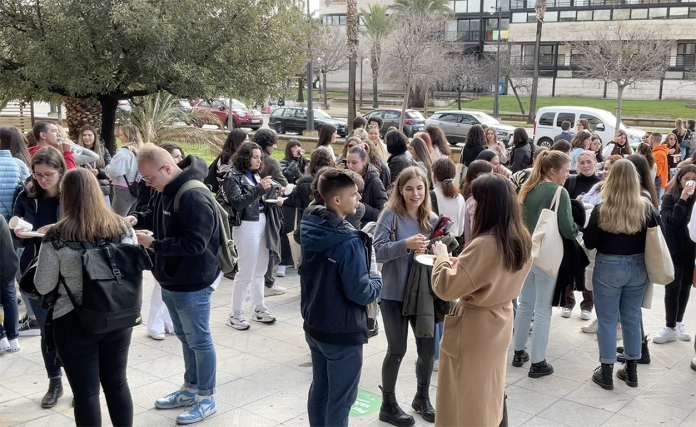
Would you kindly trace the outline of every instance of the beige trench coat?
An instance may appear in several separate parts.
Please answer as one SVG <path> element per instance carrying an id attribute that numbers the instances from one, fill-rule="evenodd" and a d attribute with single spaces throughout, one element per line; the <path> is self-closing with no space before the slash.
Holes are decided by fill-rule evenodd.
<path id="1" fill-rule="evenodd" d="M 459 256 L 457 264 L 451 268 L 446 258 L 440 257 L 435 262 L 432 278 L 433 291 L 445 301 L 459 299 L 452 316 L 446 316 L 441 346 L 435 425 L 441 427 L 497 427 L 502 420 L 507 359 L 507 351 L 512 338 L 513 322 L 513 311 L 511 301 L 518 296 L 532 264 L 531 257 L 521 270 L 513 273 L 505 270 L 502 261 L 502 257 L 492 236 L 482 236 L 473 240 Z"/>

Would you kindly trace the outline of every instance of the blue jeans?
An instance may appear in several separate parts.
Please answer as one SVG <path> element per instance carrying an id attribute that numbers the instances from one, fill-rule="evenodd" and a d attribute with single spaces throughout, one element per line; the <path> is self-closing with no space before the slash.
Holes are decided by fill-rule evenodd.
<path id="1" fill-rule="evenodd" d="M 524 284 L 518 302 L 518 306 L 515 318 L 513 340 L 513 350 L 518 351 L 524 350 L 528 337 L 532 316 L 534 316 L 534 327 L 531 340 L 531 363 L 538 363 L 545 360 L 546 347 L 548 343 L 551 320 L 553 295 L 556 283 L 556 279 L 547 274 L 533 264 Z"/>
<path id="2" fill-rule="evenodd" d="M 680 147 L 681 161 L 682 161 L 686 160 L 687 156 L 687 149 L 684 147 Z"/>
<path id="3" fill-rule="evenodd" d="M 200 396 L 212 396 L 215 392 L 216 370 L 216 355 L 209 326 L 212 288 L 207 286 L 205 289 L 193 292 L 174 292 L 162 288 L 162 298 L 169 311 L 174 328 L 174 332 L 182 343 L 183 354 L 185 365 L 184 384 L 186 388 L 197 389 Z"/>
<path id="4" fill-rule="evenodd" d="M 444 322 L 442 323 L 438 323 L 436 324 L 435 333 L 435 360 L 439 360 L 440 350 L 440 344 L 443 333 L 444 327 Z"/>
<path id="5" fill-rule="evenodd" d="M 0 325 L 0 337 L 6 335 L 9 341 L 18 337 L 18 321 L 19 317 L 14 278 L 10 283 L 4 285 L 0 284 L 0 302 L 2 302 L 4 314 L 3 325 Z"/>
<path id="6" fill-rule="evenodd" d="M 616 363 L 616 324 L 620 313 L 623 332 L 624 353 L 627 360 L 637 360 L 641 358 L 641 348 L 642 338 L 640 324 L 642 303 L 649 281 L 646 267 L 644 254 L 625 256 L 608 255 L 597 253 L 593 277 L 593 290 L 598 322 L 597 333 L 601 363 L 611 364 Z"/>
<path id="7" fill-rule="evenodd" d="M 41 349 L 45 367 L 49 378 L 62 378 L 61 364 L 56 351 L 57 350 L 47 351 L 46 346 L 46 341 L 45 326 L 48 310 L 41 307 L 42 304 L 45 297 L 42 297 L 38 299 L 29 299 L 29 301 L 40 327 L 41 335 Z"/>
<path id="8" fill-rule="evenodd" d="M 336 345 L 319 342 L 305 332 L 305 337 L 311 351 L 312 358 L 313 378 L 308 397 L 308 415 L 310 427 L 337 426 L 348 427 L 348 418 L 351 407 L 356 400 L 363 361 L 363 345 Z"/>

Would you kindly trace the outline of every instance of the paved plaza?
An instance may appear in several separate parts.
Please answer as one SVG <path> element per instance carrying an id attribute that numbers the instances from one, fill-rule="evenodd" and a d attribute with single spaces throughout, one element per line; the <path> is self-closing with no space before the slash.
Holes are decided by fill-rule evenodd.
<path id="1" fill-rule="evenodd" d="M 604 391 L 589 379 L 599 363 L 596 336 L 581 333 L 580 326 L 590 323 L 579 319 L 579 308 L 570 319 L 561 318 L 559 309 L 555 309 L 547 354 L 556 374 L 536 380 L 527 377 L 528 363 L 522 368 L 508 367 L 506 378 L 510 425 L 547 427 L 558 426 L 596 427 L 647 426 L 696 426 L 696 373 L 690 369 L 689 362 L 694 355 L 693 342 L 679 342 L 663 345 L 650 344 L 652 365 L 639 365 L 639 388 L 630 388 L 615 378 L 615 391 Z M 253 322 L 249 331 L 236 331 L 224 325 L 230 309 L 232 282 L 225 279 L 213 296 L 211 327 L 217 354 L 217 413 L 199 425 L 234 427 L 307 426 L 306 399 L 311 379 L 311 361 L 302 328 L 299 279 L 294 270 L 288 269 L 288 277 L 278 279 L 278 284 L 289 289 L 285 295 L 268 298 L 266 303 L 279 320 L 273 326 Z M 39 403 L 48 386 L 37 337 L 21 338 L 21 352 L 0 354 L 0 426 L 57 427 L 74 425 L 68 381 L 64 378 L 65 394 L 54 409 L 41 409 Z M 135 409 L 135 426 L 174 426 L 179 410 L 156 410 L 153 405 L 155 399 L 177 389 L 182 383 L 184 367 L 179 340 L 169 334 L 165 341 L 155 341 L 148 337 L 144 325 L 134 329 L 128 371 Z M 364 361 L 359 389 L 379 395 L 380 372 L 387 345 L 385 335 L 381 333 L 364 347 Z M 415 344 L 411 335 L 408 352 L 402 364 L 396 394 L 404 410 L 414 414 L 409 405 L 416 391 L 415 364 Z M 663 287 L 655 287 L 654 309 L 643 311 L 646 330 L 652 336 L 663 326 Z M 365 403 L 363 416 L 351 417 L 350 426 L 389 426 L 378 421 L 378 407 Z M 684 321 L 690 333 L 696 332 L 696 302 L 692 302 Z M 147 315 L 153 280 L 148 273 L 144 291 L 143 315 Z M 431 395 L 434 403 L 437 390 L 437 373 L 432 378 Z M 103 424 L 110 425 L 106 406 L 102 393 Z M 416 415 L 417 426 L 431 426 Z"/>

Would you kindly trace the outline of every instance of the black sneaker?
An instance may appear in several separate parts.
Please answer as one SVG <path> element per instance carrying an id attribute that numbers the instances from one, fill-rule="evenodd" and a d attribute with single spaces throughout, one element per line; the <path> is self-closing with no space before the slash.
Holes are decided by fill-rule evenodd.
<path id="1" fill-rule="evenodd" d="M 18 333 L 19 331 L 19 336 L 39 336 L 41 333 L 39 325 L 37 319 L 29 319 L 26 314 L 19 322 Z"/>
<path id="2" fill-rule="evenodd" d="M 553 367 L 544 360 L 542 362 L 532 363 L 528 375 L 531 378 L 542 378 L 540 377 L 551 375 L 554 371 Z"/>
<path id="3" fill-rule="evenodd" d="M 529 361 L 529 355 L 526 351 L 522 350 L 520 351 L 514 351 L 513 361 L 512 362 L 512 366 L 517 367 L 522 367 L 524 363 Z"/>

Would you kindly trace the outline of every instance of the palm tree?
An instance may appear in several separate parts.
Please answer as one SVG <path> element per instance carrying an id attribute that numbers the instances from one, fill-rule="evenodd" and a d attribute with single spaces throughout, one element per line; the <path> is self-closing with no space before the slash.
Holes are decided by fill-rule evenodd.
<path id="1" fill-rule="evenodd" d="M 359 41 L 358 37 L 359 29 L 359 25 L 357 5 L 357 0 L 347 0 L 347 23 L 346 30 L 349 65 L 349 77 L 348 100 L 348 130 L 352 132 L 352 123 L 356 116 L 356 91 L 357 57 Z"/>
<path id="2" fill-rule="evenodd" d="M 390 32 L 392 19 L 387 13 L 389 6 L 375 4 L 369 6 L 369 11 L 362 8 L 361 12 L 364 28 L 361 33 L 370 40 L 372 44 L 370 48 L 370 58 L 372 71 L 373 85 L 373 108 L 378 108 L 378 87 L 379 63 L 381 58 L 382 44 L 384 40 Z"/>
<path id="3" fill-rule="evenodd" d="M 87 98 L 71 98 L 67 97 L 61 100 L 65 105 L 67 126 L 69 129 L 69 135 L 72 140 L 76 142 L 80 131 L 83 126 L 88 125 L 94 126 L 95 128 L 100 129 L 102 124 L 102 110 L 101 105 L 98 100 Z M 60 106 L 61 99 L 56 103 Z"/>
<path id="4" fill-rule="evenodd" d="M 423 14 L 438 13 L 442 13 L 448 15 L 452 14 L 452 11 L 449 6 L 450 0 L 396 0 L 389 8 L 398 14 L 409 13 Z"/>

